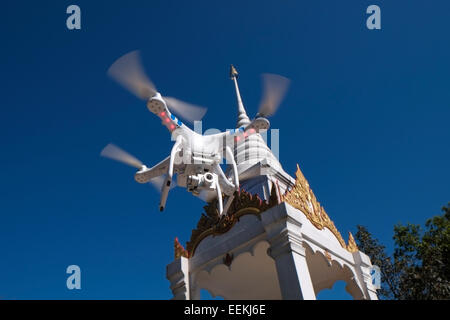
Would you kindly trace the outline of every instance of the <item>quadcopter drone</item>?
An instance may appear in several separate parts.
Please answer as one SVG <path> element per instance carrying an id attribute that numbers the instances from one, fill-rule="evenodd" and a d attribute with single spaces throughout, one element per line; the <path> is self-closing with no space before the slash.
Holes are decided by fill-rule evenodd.
<path id="1" fill-rule="evenodd" d="M 246 125 L 242 127 L 210 135 L 202 135 L 192 130 L 173 115 L 171 111 L 175 112 L 188 121 L 200 120 L 206 112 L 205 108 L 192 105 L 172 97 L 165 97 L 160 94 L 143 70 L 140 58 L 139 51 L 133 51 L 118 59 L 109 69 L 108 73 L 111 77 L 138 97 L 146 101 L 148 110 L 158 116 L 163 124 L 170 132 L 175 142 L 169 156 L 153 167 L 149 168 L 136 158 L 111 143 L 102 150 L 101 155 L 127 164 L 137 168 L 134 178 L 139 183 L 153 183 L 160 186 L 161 195 L 159 205 L 160 211 L 164 210 L 170 189 L 175 186 L 174 174 L 177 175 L 176 185 L 185 188 L 194 195 L 208 202 L 216 198 L 218 199 L 218 211 L 220 216 L 226 213 L 239 189 L 239 178 L 236 161 L 233 151 L 236 145 L 244 142 L 248 136 L 269 128 L 270 124 L 266 117 L 275 112 L 288 85 L 288 79 L 276 75 L 266 74 L 264 79 L 266 91 L 258 113 L 255 118 Z M 231 167 L 229 176 L 225 175 L 220 165 L 224 158 Z M 231 66 L 230 77 L 236 82 L 237 72 L 235 68 Z"/>

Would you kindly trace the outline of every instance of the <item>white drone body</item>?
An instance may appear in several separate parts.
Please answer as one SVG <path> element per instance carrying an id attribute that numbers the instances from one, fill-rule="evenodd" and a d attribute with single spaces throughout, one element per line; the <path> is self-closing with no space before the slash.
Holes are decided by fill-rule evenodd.
<path id="1" fill-rule="evenodd" d="M 237 144 L 244 142 L 247 136 L 269 128 L 270 124 L 260 111 L 256 118 L 245 126 L 232 130 L 211 135 L 202 135 L 193 131 L 170 112 L 168 105 L 179 113 L 191 114 L 190 121 L 194 120 L 196 116 L 201 119 L 199 112 L 200 108 L 193 106 L 171 97 L 162 97 L 142 71 L 137 52 L 132 52 L 120 58 L 109 70 L 111 76 L 139 97 L 146 100 L 148 110 L 156 115 L 161 119 L 161 123 L 171 132 L 172 138 L 175 142 L 169 156 L 153 167 L 149 168 L 135 158 L 111 144 L 102 151 L 101 155 L 129 164 L 139 169 L 135 174 L 135 180 L 140 183 L 152 182 L 156 179 L 163 180 L 159 207 L 161 212 L 165 208 L 169 192 L 173 183 L 174 175 L 177 174 L 177 185 L 208 202 L 217 198 L 219 215 L 225 214 L 239 189 L 239 178 L 233 150 Z M 224 159 L 232 166 L 231 175 L 227 177 L 220 166 Z M 231 77 L 236 77 L 237 71 L 232 67 Z"/>
<path id="2" fill-rule="evenodd" d="M 243 141 L 245 136 L 268 129 L 270 123 L 267 119 L 260 117 L 251 122 L 247 127 L 237 131 L 233 130 L 206 136 L 196 133 L 171 114 L 166 103 L 160 94 L 156 93 L 147 103 L 148 110 L 157 115 L 172 134 L 172 139 L 175 140 L 170 156 L 152 168 L 142 167 L 135 175 L 135 180 L 140 183 L 145 183 L 165 173 L 166 177 L 161 190 L 160 211 L 164 209 L 174 174 L 177 173 L 177 185 L 185 188 L 195 196 L 201 195 L 204 200 L 209 201 L 217 197 L 218 201 L 218 210 L 221 215 L 226 212 L 233 199 L 235 191 L 239 191 L 239 179 L 233 151 L 235 140 Z M 226 177 L 220 165 L 223 159 L 227 159 L 233 169 L 233 177 Z M 223 206 L 222 193 L 228 197 L 224 211 Z"/>

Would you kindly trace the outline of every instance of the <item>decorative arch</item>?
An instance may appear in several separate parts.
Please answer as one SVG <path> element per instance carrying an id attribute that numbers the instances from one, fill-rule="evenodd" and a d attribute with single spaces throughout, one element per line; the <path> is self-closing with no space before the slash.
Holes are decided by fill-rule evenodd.
<path id="1" fill-rule="evenodd" d="M 304 246 L 306 250 L 306 258 L 316 297 L 320 291 L 327 289 L 332 289 L 333 286 L 337 281 L 342 280 L 346 282 L 346 291 L 356 300 L 364 299 L 364 295 L 357 281 L 357 278 L 352 266 L 345 262 L 334 259 L 332 255 L 325 250 L 314 250 L 308 243 L 304 242 Z"/>
<path id="2" fill-rule="evenodd" d="M 263 299 L 281 299 L 281 295 L 275 263 L 271 257 L 267 254 L 267 250 L 270 246 L 268 242 L 264 240 L 256 243 L 251 249 L 240 254 L 233 258 L 232 263 L 228 266 L 222 263 L 213 266 L 210 270 L 204 269 L 195 274 L 192 278 L 196 288 L 207 290 L 213 297 L 220 296 L 226 299 Z M 253 271 L 258 269 L 258 273 Z"/>

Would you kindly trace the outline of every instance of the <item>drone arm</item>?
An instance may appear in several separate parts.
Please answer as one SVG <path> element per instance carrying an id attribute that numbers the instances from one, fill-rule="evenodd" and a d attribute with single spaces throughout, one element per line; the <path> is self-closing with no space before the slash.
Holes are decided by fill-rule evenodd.
<path id="1" fill-rule="evenodd" d="M 249 135 L 256 133 L 260 133 L 259 132 L 264 130 L 268 130 L 270 126 L 270 123 L 268 119 L 264 117 L 259 117 L 257 116 L 252 122 L 245 127 L 244 131 Z"/>
<path id="2" fill-rule="evenodd" d="M 227 200 L 223 209 L 223 214 L 227 214 L 228 210 L 230 207 L 233 201 L 239 190 L 239 178 L 238 174 L 237 167 L 233 153 L 230 147 L 228 145 L 226 148 L 226 153 L 228 158 L 231 159 L 234 178 L 235 192 L 229 196 Z"/>
<path id="3" fill-rule="evenodd" d="M 172 180 L 174 168 L 174 160 L 176 155 L 180 150 L 180 146 L 182 142 L 182 136 L 178 136 L 175 143 L 172 148 L 170 157 L 169 162 L 169 166 L 167 175 L 162 188 L 160 203 L 160 211 L 163 211 L 165 207 Z"/>
<path id="4" fill-rule="evenodd" d="M 247 126 L 229 130 L 225 132 L 226 138 L 232 137 L 236 143 L 242 142 L 248 137 L 252 135 L 268 129 L 270 126 L 270 122 L 265 117 L 259 117 L 251 121 Z"/>
<path id="5" fill-rule="evenodd" d="M 218 203 L 218 206 L 219 216 L 222 216 L 223 212 L 222 192 L 220 185 L 217 179 L 215 180 Z"/>

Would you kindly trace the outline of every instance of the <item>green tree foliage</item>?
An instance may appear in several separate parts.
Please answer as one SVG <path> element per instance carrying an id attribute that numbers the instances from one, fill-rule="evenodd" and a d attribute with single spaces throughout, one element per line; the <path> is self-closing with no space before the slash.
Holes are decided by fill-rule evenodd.
<path id="1" fill-rule="evenodd" d="M 389 299 L 411 300 L 438 299 L 450 299 L 450 203 L 442 209 L 444 213 L 427 220 L 423 229 L 420 225 L 411 224 L 403 225 L 399 224 L 394 227 L 394 253 L 392 257 L 387 254 L 384 246 L 375 239 L 365 227 L 357 225 L 358 230 L 355 236 L 360 249 L 370 257 L 373 265 L 380 266 L 382 287 L 378 292 L 380 298 Z"/>

